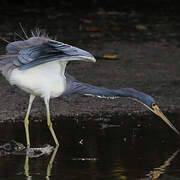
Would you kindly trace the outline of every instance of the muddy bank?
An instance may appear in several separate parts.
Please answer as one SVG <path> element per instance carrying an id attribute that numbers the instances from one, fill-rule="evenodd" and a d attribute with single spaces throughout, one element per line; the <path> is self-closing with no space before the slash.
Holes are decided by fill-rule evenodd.
<path id="1" fill-rule="evenodd" d="M 165 15 L 160 12 L 139 12 L 133 11 L 119 12 L 115 11 L 107 12 L 101 9 L 96 12 L 86 14 L 82 13 L 73 14 L 69 13 L 59 13 L 45 16 L 41 19 L 33 19 L 27 11 L 25 15 L 27 23 L 24 29 L 32 29 L 38 25 L 46 29 L 50 35 L 56 35 L 58 40 L 75 45 L 89 51 L 98 58 L 96 64 L 90 64 L 83 62 L 78 62 L 70 63 L 67 68 L 67 72 L 79 80 L 85 82 L 98 86 L 102 86 L 114 89 L 122 87 L 132 87 L 152 95 L 157 101 L 162 111 L 166 113 L 177 113 L 180 109 L 180 99 L 179 95 L 180 85 L 180 74 L 179 67 L 180 63 L 179 59 L 180 55 L 179 36 L 179 17 L 172 14 L 169 17 L 170 11 Z M 61 97 L 51 100 L 50 105 L 52 118 L 62 117 L 102 117 L 114 115 L 119 115 L 138 116 L 147 115 L 152 116 L 152 113 L 145 109 L 143 106 L 124 98 L 113 100 L 109 100 L 73 95 L 74 96 Z M 17 88 L 10 86 L 2 76 L 0 78 L 0 121 L 8 121 L 23 120 L 27 109 L 29 96 Z M 0 35 L 5 38 L 12 40 L 14 31 L 19 32 L 18 22 L 24 22 L 23 17 L 18 15 L 15 16 L 11 13 L 10 17 L 2 14 L 0 18 L 4 23 L 0 27 Z M 38 97 L 33 104 L 31 115 L 31 119 L 36 120 L 40 120 L 45 117 L 45 109 L 43 101 Z M 117 55 L 117 59 L 103 59 L 103 55 Z M 5 43 L 1 42 L 0 54 L 4 53 Z M 39 12 L 33 14 L 33 17 L 39 16 Z"/>

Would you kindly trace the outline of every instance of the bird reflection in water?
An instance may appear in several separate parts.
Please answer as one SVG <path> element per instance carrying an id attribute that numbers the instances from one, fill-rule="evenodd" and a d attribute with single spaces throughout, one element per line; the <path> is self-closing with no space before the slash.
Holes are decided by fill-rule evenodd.
<path id="1" fill-rule="evenodd" d="M 177 150 L 172 154 L 168 157 L 168 159 L 163 162 L 163 164 L 158 167 L 154 168 L 153 169 L 153 170 L 146 174 L 145 177 L 138 178 L 138 180 L 155 180 L 159 179 L 160 175 L 165 173 L 166 168 L 170 165 L 175 158 L 179 152 L 179 149 Z M 129 179 L 127 175 L 126 174 L 126 173 L 128 170 L 121 166 L 122 167 L 118 167 L 118 169 L 113 170 L 114 177 L 115 175 L 117 179 L 125 180 Z"/>
<path id="2" fill-rule="evenodd" d="M 29 166 L 29 158 L 42 156 L 43 155 L 46 153 L 42 151 L 43 152 L 38 155 L 33 155 L 33 154 L 37 149 L 41 149 L 43 148 L 30 148 L 30 152 L 31 150 L 32 149 L 32 152 L 31 153 L 27 153 L 26 156 L 24 165 L 24 169 L 25 175 L 27 178 L 27 180 L 31 179 L 33 177 L 30 175 Z M 46 175 L 46 180 L 50 180 L 51 172 L 51 171 L 55 157 L 58 150 L 58 146 L 57 145 L 54 149 L 48 164 L 47 166 Z M 52 146 L 50 147 L 49 145 L 50 150 L 49 148 L 49 152 L 45 155 L 47 155 L 52 152 L 53 147 Z"/>
<path id="3" fill-rule="evenodd" d="M 27 180 L 31 179 L 33 177 L 29 174 L 31 174 L 29 171 L 29 159 L 34 158 L 38 158 L 42 156 L 47 156 L 51 154 L 52 153 L 51 157 L 47 166 L 46 177 L 47 180 L 49 180 L 50 179 L 52 166 L 59 146 L 54 147 L 48 144 L 41 146 L 43 147 L 37 148 L 27 148 L 21 143 L 14 141 L 16 140 L 11 140 L 11 141 L 6 143 L 2 145 L 0 145 L 0 157 L 4 156 L 13 155 L 25 155 L 24 171 L 25 175 L 27 178 Z"/>
<path id="4" fill-rule="evenodd" d="M 179 153 L 179 149 L 176 151 L 165 161 L 164 162 L 161 166 L 154 168 L 151 172 L 146 175 L 147 176 L 153 180 L 157 180 L 160 176 L 162 174 L 164 174 L 166 168 L 170 165 L 171 161 L 173 161 L 173 160 L 177 155 Z M 144 178 L 143 180 L 145 180 Z"/>

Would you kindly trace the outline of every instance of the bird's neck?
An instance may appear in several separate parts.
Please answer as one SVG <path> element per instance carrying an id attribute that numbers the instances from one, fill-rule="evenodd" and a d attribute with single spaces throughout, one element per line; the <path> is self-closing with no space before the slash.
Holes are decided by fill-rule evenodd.
<path id="1" fill-rule="evenodd" d="M 146 98 L 148 95 L 142 92 L 136 90 L 132 88 L 122 88 L 119 90 L 114 90 L 116 94 L 117 92 L 117 96 L 122 97 L 126 97 L 139 102 L 143 102 L 143 104 L 145 100 L 146 102 Z"/>

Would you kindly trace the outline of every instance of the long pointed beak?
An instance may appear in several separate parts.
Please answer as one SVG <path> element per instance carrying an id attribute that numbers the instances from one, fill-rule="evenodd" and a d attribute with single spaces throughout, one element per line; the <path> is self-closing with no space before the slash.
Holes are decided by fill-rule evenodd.
<path id="1" fill-rule="evenodd" d="M 153 112 L 157 115 L 169 126 L 179 135 L 179 132 L 174 126 L 165 116 L 161 111 L 157 105 L 154 105 L 153 108 L 154 111 Z"/>

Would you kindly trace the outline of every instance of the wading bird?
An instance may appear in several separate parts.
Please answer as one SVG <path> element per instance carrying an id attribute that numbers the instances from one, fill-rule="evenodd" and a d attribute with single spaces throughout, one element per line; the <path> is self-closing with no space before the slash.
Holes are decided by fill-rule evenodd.
<path id="1" fill-rule="evenodd" d="M 47 114 L 47 124 L 50 131 L 57 146 L 60 145 L 54 131 L 52 125 L 50 118 L 49 102 L 50 98 L 54 98 L 62 95 L 79 94 L 96 97 L 105 98 L 112 98 L 127 97 L 133 100 L 135 100 L 141 103 L 150 110 L 154 113 L 159 116 L 178 134 L 179 134 L 178 130 L 174 127 L 170 121 L 166 118 L 160 110 L 155 100 L 150 96 L 142 92 L 140 92 L 132 88 L 121 88 L 116 90 L 112 90 L 105 88 L 101 87 L 97 87 L 92 85 L 80 82 L 69 75 L 65 71 L 66 66 L 69 61 L 75 61 L 77 60 L 89 62 L 94 62 L 96 61 L 92 54 L 76 47 L 53 40 L 43 35 L 37 34 L 32 33 L 32 37 L 28 38 L 25 40 L 16 41 L 8 43 L 6 47 L 7 55 L 0 55 L 0 70 L 3 75 L 11 85 L 15 85 L 24 91 L 30 94 L 29 104 L 24 122 L 26 137 L 27 144 L 27 148 L 30 148 L 29 127 L 29 116 L 32 104 L 35 97 L 39 96 L 43 98 L 45 103 Z"/>

